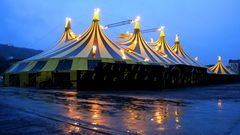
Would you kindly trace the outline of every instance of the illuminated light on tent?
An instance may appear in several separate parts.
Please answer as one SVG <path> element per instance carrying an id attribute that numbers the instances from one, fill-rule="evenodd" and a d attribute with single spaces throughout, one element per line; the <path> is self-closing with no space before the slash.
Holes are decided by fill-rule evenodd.
<path id="1" fill-rule="evenodd" d="M 137 16 L 135 20 L 134 30 L 135 29 L 140 29 L 139 20 L 140 22 L 140 16 Z"/>
<path id="2" fill-rule="evenodd" d="M 194 59 L 197 63 L 198 61 L 198 57 L 195 57 Z"/>
<path id="3" fill-rule="evenodd" d="M 72 18 L 66 17 L 66 21 L 65 28 L 70 28 L 71 26 L 70 27 L 71 19 Z"/>
<path id="4" fill-rule="evenodd" d="M 138 16 L 133 20 L 132 19 L 131 24 L 135 23 L 139 21 L 140 21 L 140 16 Z"/>
<path id="5" fill-rule="evenodd" d="M 104 26 L 100 25 L 100 26 L 103 30 L 108 29 L 108 26 Z"/>
<path id="6" fill-rule="evenodd" d="M 179 42 L 179 36 L 180 35 L 176 34 L 175 42 Z"/>
<path id="7" fill-rule="evenodd" d="M 175 42 L 171 49 L 172 49 L 173 52 L 181 58 L 186 60 L 190 65 L 197 66 L 201 66 L 198 62 L 198 57 L 197 60 L 192 58 L 185 52 L 180 43 L 179 36 L 180 35 L 176 34 Z"/>
<path id="8" fill-rule="evenodd" d="M 221 56 L 218 56 L 218 60 L 217 64 L 216 64 L 213 66 L 208 68 L 209 70 L 216 74 L 236 74 L 233 72 L 224 65 L 223 65 L 222 61 Z"/>
<path id="9" fill-rule="evenodd" d="M 147 58 L 146 57 L 144 61 L 146 62 L 151 61 Z"/>
<path id="10" fill-rule="evenodd" d="M 140 16 L 137 16 L 135 20 L 135 22 L 140 21 Z"/>
<path id="11" fill-rule="evenodd" d="M 162 55 L 166 58 L 169 56 L 166 54 Z"/>
<path id="12" fill-rule="evenodd" d="M 160 37 L 164 37 L 165 35 L 164 31 L 165 27 L 166 26 L 161 26 L 159 30 L 160 30 Z"/>
<path id="13" fill-rule="evenodd" d="M 96 45 L 93 45 L 92 50 L 92 54 L 94 59 L 96 56 L 96 52 L 97 48 Z"/>
<path id="14" fill-rule="evenodd" d="M 222 60 L 221 56 L 218 56 L 218 62 L 221 62 Z"/>
<path id="15" fill-rule="evenodd" d="M 123 49 L 120 50 L 122 55 L 122 59 L 126 59 L 126 57 L 125 53 Z"/>
<path id="16" fill-rule="evenodd" d="M 152 44 L 154 41 L 154 39 L 152 38 L 150 40 Z"/>
<path id="17" fill-rule="evenodd" d="M 99 17 L 100 9 L 99 8 L 95 8 L 94 10 L 94 14 L 93 19 L 95 21 L 99 21 L 100 20 Z"/>

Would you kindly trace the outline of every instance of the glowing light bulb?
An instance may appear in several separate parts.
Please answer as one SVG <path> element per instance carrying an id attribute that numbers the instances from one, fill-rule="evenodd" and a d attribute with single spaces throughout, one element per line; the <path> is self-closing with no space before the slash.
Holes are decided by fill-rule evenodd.
<path id="1" fill-rule="evenodd" d="M 197 62 L 198 61 L 198 57 L 196 57 L 193 59 Z"/>
<path id="2" fill-rule="evenodd" d="M 120 50 L 120 51 L 122 55 L 122 59 L 126 59 L 126 57 L 125 53 L 123 49 Z"/>
<path id="3" fill-rule="evenodd" d="M 220 63 L 221 59 L 221 56 L 218 56 L 218 60 Z"/>
<path id="4" fill-rule="evenodd" d="M 99 14 L 100 10 L 99 8 L 95 8 L 94 11 L 94 15 L 93 20 L 97 20 L 98 22 L 99 18 Z"/>
<path id="5" fill-rule="evenodd" d="M 67 17 L 66 18 L 66 22 L 65 26 L 66 28 L 70 27 L 71 18 Z"/>
<path id="6" fill-rule="evenodd" d="M 147 62 L 150 60 L 147 58 L 146 57 L 144 61 Z"/>
<path id="7" fill-rule="evenodd" d="M 140 21 L 140 16 L 137 16 L 135 20 L 135 22 Z"/>
<path id="8" fill-rule="evenodd" d="M 92 55 L 94 59 L 96 56 L 96 52 L 97 48 L 96 45 L 93 45 L 92 48 Z"/>

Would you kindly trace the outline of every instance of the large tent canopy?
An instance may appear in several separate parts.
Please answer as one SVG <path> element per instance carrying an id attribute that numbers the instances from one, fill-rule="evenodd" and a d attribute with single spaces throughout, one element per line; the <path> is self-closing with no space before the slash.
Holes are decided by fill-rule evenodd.
<path id="1" fill-rule="evenodd" d="M 224 65 L 223 64 L 221 58 L 221 56 L 218 56 L 218 60 L 217 64 L 216 64 L 213 66 L 209 68 L 209 70 L 216 74 L 234 74 L 234 72 L 233 72 Z"/>
<path id="2" fill-rule="evenodd" d="M 188 60 L 186 61 L 192 65 L 197 66 L 201 66 L 198 62 L 192 59 L 184 50 L 181 45 L 179 40 L 179 36 L 177 34 L 176 36 L 175 43 L 172 48 L 172 51 L 176 54 L 181 58 L 185 58 L 183 59 Z"/>
<path id="3" fill-rule="evenodd" d="M 126 49 L 130 51 L 133 51 L 138 53 L 144 57 L 146 62 L 147 61 L 162 63 L 176 64 L 175 62 L 168 58 L 161 55 L 156 52 L 147 44 L 143 38 L 140 30 L 139 19 L 138 17 L 135 21 L 134 32 L 130 38 L 130 39 L 126 41 L 121 43 L 120 45 Z"/>
<path id="4" fill-rule="evenodd" d="M 56 45 L 47 51 L 22 61 L 18 63 L 7 71 L 9 73 L 13 73 L 33 71 L 33 72 L 38 71 L 45 71 L 64 70 L 86 70 L 87 61 L 93 59 L 97 60 L 110 62 L 119 61 L 124 61 L 128 63 L 144 62 L 144 57 L 134 52 L 130 52 L 125 49 L 114 43 L 104 34 L 103 30 L 100 26 L 99 9 L 95 9 L 93 18 L 91 26 L 82 34 L 76 37 L 73 33 L 71 29 L 70 19 L 68 18 L 65 26 L 65 30 L 62 36 Z"/>

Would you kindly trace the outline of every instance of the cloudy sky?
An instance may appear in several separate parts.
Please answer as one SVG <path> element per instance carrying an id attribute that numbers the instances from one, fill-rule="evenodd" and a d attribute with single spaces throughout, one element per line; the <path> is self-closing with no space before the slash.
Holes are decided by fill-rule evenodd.
<path id="1" fill-rule="evenodd" d="M 1 17 L 0 26 L 0 43 L 9 43 L 18 46 L 37 49 L 45 50 L 53 46 L 61 35 L 64 29 L 65 17 L 72 17 L 72 28 L 75 33 L 79 34 L 86 30 L 91 23 L 93 13 L 93 9 L 97 7 L 101 9 L 101 24 L 103 25 L 135 18 L 137 15 L 141 16 L 141 30 L 146 29 L 165 26 L 165 32 L 168 43 L 172 46 L 174 42 L 175 34 L 179 34 L 182 45 L 187 52 L 193 57 L 198 56 L 202 64 L 211 64 L 217 62 L 217 56 L 221 55 L 225 63 L 227 63 L 228 59 L 235 59 L 240 58 L 240 1 L 238 0 L 118 0 L 85 0 L 83 3 L 83 0 L 1 0 L 0 17 Z M 118 34 L 133 30 L 133 25 L 127 25 L 106 30 L 106 33 L 111 39 L 116 40 Z M 159 36 L 158 32 L 144 34 L 145 40 L 150 41 L 150 37 L 156 40 Z"/>

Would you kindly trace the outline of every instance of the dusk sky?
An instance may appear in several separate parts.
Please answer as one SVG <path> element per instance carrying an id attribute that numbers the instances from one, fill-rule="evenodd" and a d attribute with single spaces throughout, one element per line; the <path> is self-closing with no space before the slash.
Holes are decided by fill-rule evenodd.
<path id="1" fill-rule="evenodd" d="M 181 43 L 184 49 L 193 57 L 198 56 L 201 63 L 204 64 L 212 64 L 217 62 L 217 56 L 221 54 L 224 63 L 227 63 L 228 59 L 240 59 L 240 1 L 238 0 L 118 0 L 99 0 L 95 1 L 89 0 L 84 1 L 80 0 L 1 0 L 1 6 L 0 13 L 1 17 L 0 26 L 0 43 L 4 44 L 9 43 L 17 46 L 45 50 L 53 46 L 61 35 L 64 29 L 65 17 L 72 17 L 72 29 L 76 34 L 80 34 L 90 26 L 94 8 L 100 8 L 101 24 L 103 25 L 135 18 L 137 15 L 141 16 L 140 26 L 142 30 L 145 29 L 160 27 L 161 25 L 165 26 L 165 32 L 169 45 L 172 46 L 175 38 L 175 34 L 179 34 Z M 123 26 L 105 30 L 106 33 L 111 39 L 116 40 L 118 34 L 128 31 L 133 31 L 133 25 L 127 25 Z M 144 34 L 145 40 L 149 42 L 151 37 L 156 40 L 159 36 L 159 32 Z"/>

